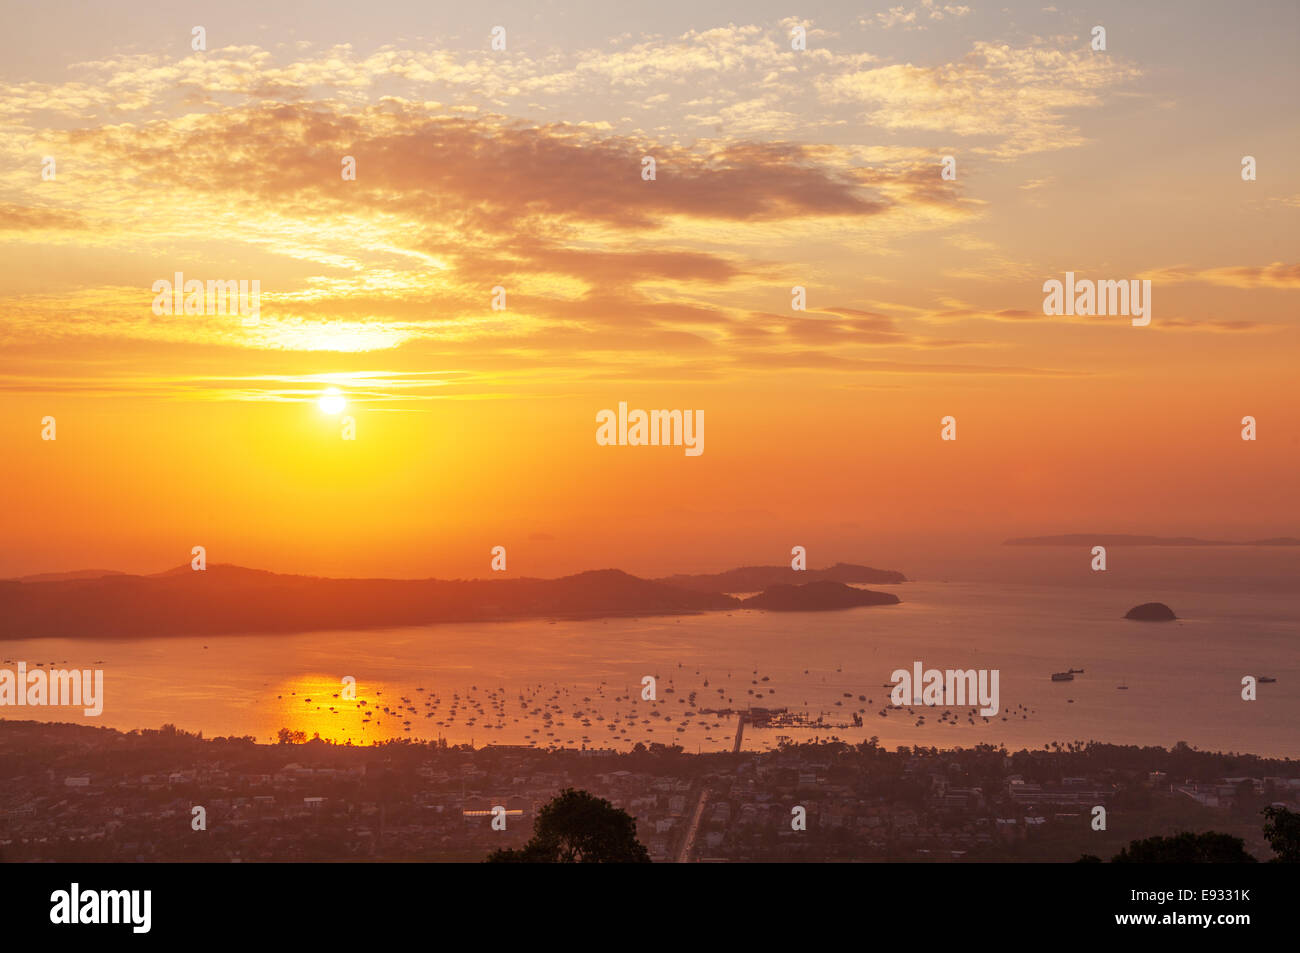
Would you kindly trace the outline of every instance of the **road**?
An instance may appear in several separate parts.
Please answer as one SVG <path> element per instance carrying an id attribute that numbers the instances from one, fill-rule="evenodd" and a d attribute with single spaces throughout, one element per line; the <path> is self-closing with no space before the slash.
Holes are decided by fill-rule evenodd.
<path id="1" fill-rule="evenodd" d="M 701 791 L 687 829 L 676 862 L 683 863 L 690 862 L 690 857 L 694 847 L 699 827 L 710 794 L 710 790 L 706 785 Z"/>
<path id="2" fill-rule="evenodd" d="M 699 828 L 707 802 L 710 796 L 710 789 L 706 786 L 701 791 L 682 842 L 677 858 L 677 862 L 682 863 L 690 862 L 690 858 L 693 851 Z M 733 747 L 733 753 L 739 753 L 741 749 L 745 720 L 745 716 L 742 712 L 738 717 L 737 730 Z"/>
<path id="3" fill-rule="evenodd" d="M 741 712 L 738 716 L 738 723 L 737 730 L 733 747 L 733 754 L 740 754 L 743 737 L 743 732 L 745 721 L 745 714 Z"/>

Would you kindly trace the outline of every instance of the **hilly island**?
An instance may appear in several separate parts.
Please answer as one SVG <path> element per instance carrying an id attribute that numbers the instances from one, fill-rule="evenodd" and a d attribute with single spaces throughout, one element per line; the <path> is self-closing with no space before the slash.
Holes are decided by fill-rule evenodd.
<path id="1" fill-rule="evenodd" d="M 716 575 L 643 579 L 616 569 L 593 570 L 553 579 L 527 578 L 454 580 L 333 578 L 284 574 L 229 565 L 212 565 L 200 572 L 185 566 L 153 575 L 85 571 L 0 581 L 0 640 L 49 637 L 112 638 L 295 632 L 330 629 L 360 629 L 460 622 L 685 614 L 744 608 L 813 611 L 898 603 L 897 596 L 855 588 L 847 582 L 902 582 L 903 574 L 844 564 L 827 569 L 796 572 L 788 567 L 750 567 Z M 720 588 L 741 592 L 763 591 L 759 597 L 743 601 Z"/>

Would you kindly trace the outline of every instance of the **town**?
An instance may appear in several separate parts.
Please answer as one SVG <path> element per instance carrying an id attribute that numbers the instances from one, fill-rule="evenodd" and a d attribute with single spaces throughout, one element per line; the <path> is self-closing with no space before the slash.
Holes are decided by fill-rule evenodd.
<path id="1" fill-rule="evenodd" d="M 1180 743 L 1171 749 L 1074 742 L 1014 752 L 990 745 L 944 750 L 922 747 L 887 750 L 875 742 L 783 743 L 777 750 L 688 754 L 677 746 L 637 744 L 631 751 L 491 745 L 477 748 L 406 740 L 363 746 L 342 745 L 282 732 L 279 744 L 257 744 L 250 738 L 205 738 L 170 727 L 126 732 L 80 725 L 0 720 L 0 861 L 482 861 L 492 850 L 526 843 L 539 808 L 566 787 L 583 788 L 630 813 L 653 861 L 1074 861 L 1084 854 L 1110 856 L 1134 839 L 1184 830 L 1215 830 L 1241 837 L 1254 857 L 1269 858 L 1258 812 L 1271 804 L 1300 809 L 1300 762 L 1199 751 Z M 792 808 L 806 810 L 806 830 L 793 829 Z M 1105 829 L 1096 829 L 1096 807 L 1104 807 Z M 493 814 L 505 816 L 505 830 L 494 829 Z"/>

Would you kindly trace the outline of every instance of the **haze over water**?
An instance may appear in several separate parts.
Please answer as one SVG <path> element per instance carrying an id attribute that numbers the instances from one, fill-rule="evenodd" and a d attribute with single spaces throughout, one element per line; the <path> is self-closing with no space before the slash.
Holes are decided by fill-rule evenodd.
<path id="1" fill-rule="evenodd" d="M 1300 660 L 1295 649 L 1297 553 L 1294 549 L 1113 549 L 1110 573 L 1080 573 L 1078 549 L 1001 547 L 984 561 L 943 567 L 984 581 L 917 581 L 890 587 L 902 605 L 815 613 L 714 612 L 696 616 L 468 624 L 362 631 L 122 641 L 50 639 L 6 642 L 0 650 L 7 659 L 86 666 L 105 660 L 105 714 L 88 719 L 77 709 L 7 709 L 6 717 L 79 722 L 127 730 L 171 724 L 207 735 L 251 735 L 269 742 L 282 727 L 353 744 L 398 737 L 468 742 L 628 748 L 635 742 L 681 744 L 689 750 L 731 750 L 736 717 L 700 714 L 701 709 L 787 708 L 827 722 L 821 727 L 745 728 L 745 749 L 772 747 L 780 736 L 858 741 L 877 735 L 883 745 L 967 746 L 999 742 L 1012 749 L 1079 740 L 1170 746 L 1181 740 L 1202 748 L 1300 758 Z M 988 721 L 963 709 L 923 708 L 887 709 L 891 673 L 918 660 L 927 668 L 999 669 L 1001 711 Z M 1169 603 L 1181 619 L 1164 625 L 1125 621 L 1126 609 L 1152 599 Z M 1253 703 L 1240 700 L 1240 678 L 1246 674 L 1273 676 Z M 357 703 L 334 698 L 346 674 L 357 678 Z M 642 676 L 658 677 L 658 701 L 640 701 Z M 1050 674 L 1083 668 L 1072 682 L 1052 683 Z"/>

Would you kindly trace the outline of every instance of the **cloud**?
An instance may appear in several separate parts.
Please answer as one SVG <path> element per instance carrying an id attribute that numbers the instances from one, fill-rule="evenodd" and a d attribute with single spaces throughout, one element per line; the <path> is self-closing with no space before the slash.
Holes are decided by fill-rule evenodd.
<path id="1" fill-rule="evenodd" d="M 1221 286 L 1243 289 L 1267 288 L 1289 290 L 1300 288 L 1300 264 L 1287 264 L 1280 261 L 1260 266 L 1227 266 L 1207 268 L 1199 268 L 1183 265 L 1148 271 L 1140 276 L 1155 282 L 1166 283 L 1200 282 Z"/>
<path id="2" fill-rule="evenodd" d="M 79 230 L 86 227 L 86 223 L 79 214 L 61 209 L 46 207 L 31 207 L 8 203 L 0 202 L 0 231 L 73 230 Z"/>
<path id="3" fill-rule="evenodd" d="M 905 30 L 925 30 L 928 23 L 951 19 L 958 19 L 970 13 L 970 7 L 963 5 L 940 4 L 937 0 L 920 0 L 920 3 L 909 7 L 902 5 L 891 7 L 884 12 L 858 18 L 859 25 L 868 26 L 877 26 L 886 30 L 901 26 Z"/>
<path id="4" fill-rule="evenodd" d="M 1282 325 L 1243 320 L 1165 318 L 1155 323 L 1162 329 L 1200 331 L 1210 333 L 1256 333 L 1273 332 L 1281 329 Z"/>
<path id="5" fill-rule="evenodd" d="M 984 204 L 939 175 L 935 148 L 905 140 L 910 129 L 983 139 L 970 147 L 1006 157 L 1083 141 L 1067 118 L 1134 73 L 1110 58 L 1104 74 L 1073 51 L 978 44 L 961 60 L 935 66 L 884 63 L 876 54 L 834 48 L 835 32 L 810 28 L 808 51 L 790 50 L 789 20 L 763 26 L 734 24 L 667 37 L 625 37 L 599 48 L 499 55 L 475 51 L 238 46 L 175 58 L 131 53 L 76 65 L 67 81 L 0 85 L 0 154 L 16 168 L 0 208 L 0 235 L 60 248 L 62 289 L 7 295 L 4 343 L 160 348 L 291 361 L 368 353 L 466 371 L 421 391 L 430 400 L 634 373 L 683 380 L 792 369 L 939 374 L 981 374 L 980 364 L 914 362 L 928 351 L 995 346 L 932 333 L 957 316 L 931 314 L 923 305 L 877 306 L 843 272 L 844 261 L 901 254 L 905 240 L 980 216 Z M 154 316 L 150 285 L 178 270 L 202 280 L 256 279 L 262 290 L 259 324 L 245 328 L 237 316 Z M 791 283 L 806 283 L 834 306 L 799 314 L 774 314 Z M 298 395 L 274 382 L 222 382 L 197 374 L 202 393 Z M 1002 281 L 1014 266 L 969 234 L 941 238 L 991 255 L 978 277 Z M 918 24 L 965 16 L 965 7 L 924 3 L 908 7 Z M 32 156 L 58 157 L 58 183 L 42 183 Z M 856 122 L 861 111 L 900 141 L 892 145 Z M 404 403 L 413 390 L 374 385 L 376 398 Z M 343 155 L 356 159 L 356 181 L 340 177 Z M 506 288 L 507 310 L 491 309 L 495 286 Z M 641 178 L 645 155 L 657 162 L 654 181 Z M 871 282 L 902 281 L 880 268 Z M 98 279 L 111 256 L 114 283 Z M 991 320 L 1025 320 L 1004 309 Z M 1059 373 L 1029 366 L 1014 373 Z"/>
<path id="6" fill-rule="evenodd" d="M 903 156 L 866 165 L 855 148 L 744 140 L 669 147 L 563 123 L 535 125 L 490 114 L 470 117 L 391 98 L 360 110 L 320 103 L 263 103 L 161 119 L 47 132 L 62 157 L 58 195 L 98 227 L 88 229 L 78 217 L 16 205 L 0 207 L 0 223 L 68 231 L 51 237 L 88 250 L 130 248 L 140 259 L 138 286 L 92 287 L 11 298 L 10 335 L 123 337 L 283 350 L 355 352 L 396 348 L 419 339 L 462 342 L 523 335 L 511 343 L 584 332 L 576 347 L 599 348 L 610 328 L 622 329 L 616 346 L 647 349 L 708 347 L 745 316 L 735 293 L 776 280 L 790 260 L 772 249 L 798 247 L 809 228 L 851 231 L 862 223 L 888 220 L 896 230 L 922 229 L 971 214 L 955 183 L 941 181 L 932 162 Z M 261 281 L 260 323 L 250 330 L 233 317 L 159 319 L 151 313 L 151 283 L 180 269 L 190 278 Z M 791 327 L 787 333 L 825 339 L 855 329 L 846 325 Z M 858 327 L 857 344 L 888 343 L 897 338 Z M 492 312 L 490 288 L 507 288 L 508 312 Z M 651 151 L 658 160 L 657 179 L 643 180 L 641 157 Z M 340 176 L 344 154 L 356 161 L 356 181 Z"/>
<path id="7" fill-rule="evenodd" d="M 1087 50 L 1065 50 L 1044 44 L 1021 49 L 1005 44 L 978 42 L 964 59 L 937 66 L 881 65 L 820 80 L 820 88 L 828 100 L 861 104 L 865 121 L 893 130 L 928 130 L 989 139 L 992 145 L 974 147 L 972 151 L 1007 160 L 1034 153 L 1076 147 L 1087 141 L 1079 129 L 1065 118 L 1073 111 L 1101 106 L 1103 93 L 1141 75 L 1136 68 L 1091 55 Z"/>

